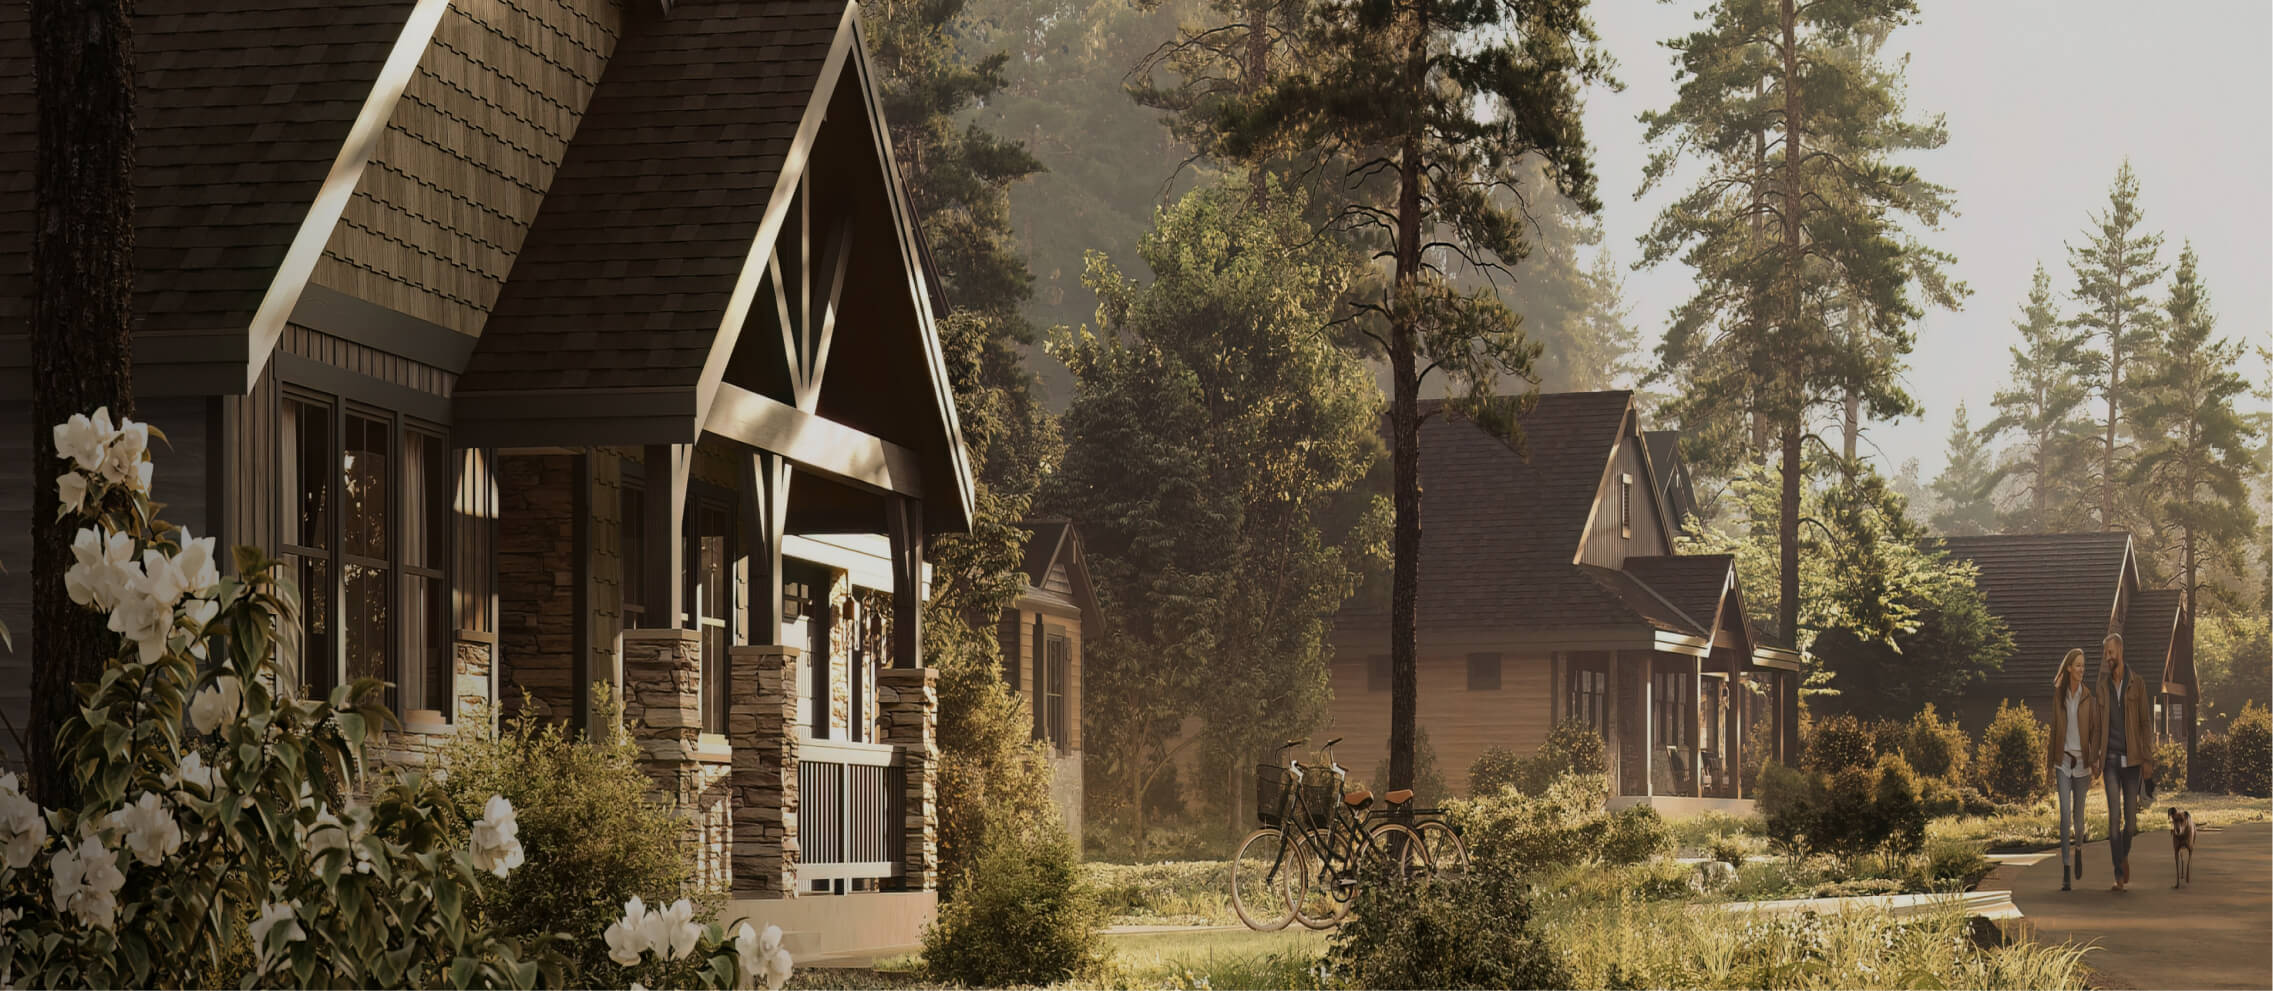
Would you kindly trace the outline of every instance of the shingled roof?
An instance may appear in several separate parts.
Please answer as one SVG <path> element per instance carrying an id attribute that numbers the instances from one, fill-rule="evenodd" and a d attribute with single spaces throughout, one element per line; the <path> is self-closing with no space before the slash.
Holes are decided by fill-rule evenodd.
<path id="1" fill-rule="evenodd" d="M 1700 629 L 1707 629 L 1714 623 L 1730 581 L 1733 557 L 1727 554 L 1655 556 L 1629 556 L 1622 564 L 1623 570 L 1648 586 L 1681 611 L 1695 620 Z"/>
<path id="2" fill-rule="evenodd" d="M 2011 631 L 2015 650 L 2000 672 L 1989 679 L 1986 690 L 2009 698 L 2048 694 L 2051 680 L 2065 651 L 2078 647 L 2094 653 L 2108 630 L 2118 592 L 2131 568 L 2131 537 L 2126 531 L 2092 533 L 1999 535 L 1942 538 L 1941 545 L 1952 557 L 1973 560 L 1980 572 L 1978 583 L 1990 611 L 2001 618 Z"/>
<path id="3" fill-rule="evenodd" d="M 2126 614 L 2123 632 L 2126 661 L 2137 665 L 2147 679 L 2182 680 L 2171 676 L 2182 674 L 2171 669 L 2171 646 L 2180 620 L 2183 592 L 2178 589 L 2142 589 L 2134 594 Z"/>
<path id="4" fill-rule="evenodd" d="M 133 5 L 136 93 L 134 317 L 138 366 L 158 357 L 204 358 L 168 355 L 169 339 L 187 337 L 204 348 L 214 332 L 243 332 L 263 297 L 415 5 L 413 0 L 269 0 L 218 7 L 205 0 L 141 0 Z M 24 344 L 32 291 L 30 267 L 36 127 L 27 4 L 0 4 L 0 395 L 24 389 L 28 349 Z M 137 378 L 138 392 L 164 391 L 165 377 Z"/>

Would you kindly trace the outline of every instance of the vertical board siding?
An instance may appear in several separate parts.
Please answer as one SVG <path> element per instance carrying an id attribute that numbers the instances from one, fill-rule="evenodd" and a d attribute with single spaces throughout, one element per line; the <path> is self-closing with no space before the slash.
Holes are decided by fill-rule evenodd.
<path id="1" fill-rule="evenodd" d="M 1504 747 L 1528 756 L 1544 742 L 1552 719 L 1552 655 L 1502 650 L 1502 688 L 1472 691 L 1466 689 L 1467 653 L 1438 656 L 1426 654 L 1419 658 L 1416 679 L 1420 687 L 1417 722 L 1426 733 L 1442 778 L 1454 795 L 1467 795 L 1469 766 L 1489 747 Z M 1311 734 L 1314 743 L 1343 736 L 1335 757 L 1356 778 L 1380 788 L 1384 783 L 1372 781 L 1377 767 L 1386 758 L 1389 727 L 1390 691 L 1368 691 L 1367 657 L 1353 654 L 1337 658 L 1331 672 L 1333 698 L 1325 725 Z"/>
<path id="2" fill-rule="evenodd" d="M 1620 568 L 1627 557 L 1672 554 L 1659 531 L 1660 505 L 1649 484 L 1640 444 L 1631 433 L 1622 433 L 1611 460 L 1612 465 L 1596 497 L 1596 505 L 1592 522 L 1582 540 L 1578 558 L 1583 562 L 1610 568 Z M 1620 504 L 1620 478 L 1629 473 L 1634 479 L 1630 508 L 1632 537 L 1624 536 L 1621 527 Z"/>
<path id="3" fill-rule="evenodd" d="M 0 652 L 0 711 L 19 729 L 28 725 L 31 674 L 30 657 L 32 579 L 31 571 L 32 497 L 33 482 L 31 405 L 29 401 L 0 403 L 0 570 L 0 623 L 7 626 L 15 649 Z M 23 759 L 11 734 L 0 734 L 0 765 L 20 769 Z"/>
<path id="4" fill-rule="evenodd" d="M 479 334 L 625 23 L 621 0 L 458 0 L 444 14 L 313 274 L 314 282 L 469 335 Z"/>
<path id="5" fill-rule="evenodd" d="M 278 518 L 282 500 L 282 485 L 277 477 L 279 388 L 272 365 L 247 396 L 224 396 L 219 400 L 223 426 L 220 433 L 224 447 L 217 470 L 226 472 L 222 494 L 230 544 L 259 546 L 273 553 L 283 537 Z"/>
<path id="6" fill-rule="evenodd" d="M 288 325 L 279 346 L 283 351 L 359 374 L 372 379 L 434 395 L 448 396 L 454 387 L 456 376 L 445 370 L 296 325 Z"/>

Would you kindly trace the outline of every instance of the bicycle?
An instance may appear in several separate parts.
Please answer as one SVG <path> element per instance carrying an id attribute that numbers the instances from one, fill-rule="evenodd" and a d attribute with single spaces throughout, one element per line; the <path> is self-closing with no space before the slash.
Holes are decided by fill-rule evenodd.
<path id="1" fill-rule="evenodd" d="M 1299 760 L 1257 766 L 1257 814 L 1262 826 L 1244 838 L 1235 850 L 1231 870 L 1231 904 L 1242 923 L 1257 931 L 1276 931 L 1299 919 L 1307 927 L 1323 930 L 1344 918 L 1357 888 L 1375 875 L 1401 880 L 1434 873 L 1428 845 L 1412 827 L 1398 822 L 1374 822 L 1364 814 L 1374 800 L 1368 791 L 1346 792 L 1347 771 L 1332 760 L 1331 749 L 1342 740 L 1338 737 L 1321 748 L 1326 761 L 1306 769 Z M 1281 754 L 1306 742 L 1294 739 L 1278 749 Z"/>
<path id="2" fill-rule="evenodd" d="M 1368 823 L 1401 822 L 1410 826 L 1421 839 L 1428 852 L 1436 874 L 1453 878 L 1464 876 L 1470 864 L 1470 857 L 1459 827 L 1448 819 L 1447 814 L 1441 808 L 1404 808 L 1411 802 L 1413 795 L 1410 789 L 1387 792 L 1383 797 L 1387 804 L 1386 808 L 1368 814 Z"/>

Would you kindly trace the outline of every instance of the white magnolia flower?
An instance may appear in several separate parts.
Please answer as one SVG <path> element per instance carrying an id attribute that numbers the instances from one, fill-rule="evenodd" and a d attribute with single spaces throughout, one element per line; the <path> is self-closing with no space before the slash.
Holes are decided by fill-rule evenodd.
<path id="1" fill-rule="evenodd" d="M 139 464 L 136 469 L 134 484 L 135 489 L 145 494 L 149 492 L 154 466 L 153 462 L 146 459 Z"/>
<path id="2" fill-rule="evenodd" d="M 778 991 L 789 975 L 792 963 L 787 951 L 781 948 L 782 933 L 777 925 L 768 925 L 761 933 L 755 932 L 745 920 L 738 928 L 734 942 L 741 979 L 740 987 L 747 991 L 754 988 L 762 975 L 769 991 Z"/>
<path id="3" fill-rule="evenodd" d="M 53 428 L 53 439 L 59 458 L 71 459 L 82 470 L 94 471 L 104 463 L 109 445 L 117 432 L 112 428 L 107 407 L 98 408 L 92 419 L 83 414 L 74 414 L 64 423 Z"/>
<path id="4" fill-rule="evenodd" d="M 278 941 L 286 944 L 306 939 L 306 933 L 296 920 L 297 900 L 289 903 L 265 903 L 258 917 L 251 923 L 249 928 L 259 960 L 261 971 L 265 972 L 274 961 L 271 957 L 280 957 L 282 948 L 272 951 L 269 938 L 270 932 L 282 929 Z"/>
<path id="5" fill-rule="evenodd" d="M 630 986 L 629 991 L 650 991 L 643 984 L 635 980 Z"/>
<path id="6" fill-rule="evenodd" d="M 766 985 L 769 991 L 779 991 L 791 975 L 794 962 L 786 949 L 777 948 L 767 959 L 766 976 Z"/>
<path id="7" fill-rule="evenodd" d="M 99 473 L 112 484 L 141 484 L 144 477 L 140 470 L 149 437 L 147 424 L 135 422 L 129 418 L 121 418 L 119 429 L 111 439 Z"/>
<path id="8" fill-rule="evenodd" d="M 651 945 L 641 932 L 643 921 L 650 915 L 641 898 L 635 896 L 625 903 L 624 917 L 606 928 L 602 936 L 609 949 L 609 958 L 620 966 L 628 967 L 637 965 Z"/>
<path id="9" fill-rule="evenodd" d="M 153 662 L 163 655 L 174 617 L 172 604 L 138 592 L 131 592 L 122 598 L 111 612 L 107 628 L 124 636 L 138 645 L 141 662 L 147 664 Z"/>
<path id="10" fill-rule="evenodd" d="M 662 927 L 662 937 L 656 942 L 666 960 L 675 960 L 692 954 L 702 935 L 702 927 L 693 921 L 694 907 L 689 899 L 683 898 L 657 913 Z"/>
<path id="11" fill-rule="evenodd" d="M 70 514 L 78 512 L 84 508 L 88 481 L 85 476 L 75 470 L 58 477 L 57 482 L 60 501 L 61 505 L 57 515 L 58 519 Z"/>
<path id="12" fill-rule="evenodd" d="M 91 832 L 84 835 L 76 848 L 67 844 L 51 858 L 53 900 L 57 907 L 78 917 L 82 923 L 107 930 L 115 925 L 117 905 L 116 894 L 126 880 L 111 851 L 106 848 L 100 836 Z"/>
<path id="13" fill-rule="evenodd" d="M 110 814 L 108 820 L 110 825 L 124 832 L 125 845 L 144 866 L 156 866 L 179 849 L 182 837 L 179 825 L 158 794 L 145 791 L 137 801 Z"/>
<path id="14" fill-rule="evenodd" d="M 214 686 L 198 692 L 190 705 L 190 716 L 193 726 L 201 733 L 209 733 L 236 716 L 242 697 L 239 680 L 231 675 L 218 678 Z"/>
<path id="15" fill-rule="evenodd" d="M 483 817 L 473 824 L 471 839 L 471 854 L 476 869 L 489 871 L 501 878 L 524 862 L 524 853 L 517 836 L 518 825 L 513 808 L 503 796 L 493 794 L 485 804 Z"/>
<path id="16" fill-rule="evenodd" d="M 186 525 L 179 529 L 180 552 L 172 558 L 170 564 L 181 580 L 187 595 L 203 598 L 211 595 L 221 581 L 214 553 L 215 537 L 192 538 Z"/>
<path id="17" fill-rule="evenodd" d="M 183 757 L 176 771 L 167 775 L 165 780 L 169 787 L 194 784 L 209 794 L 214 786 L 214 770 L 206 766 L 200 753 L 193 751 Z"/>
<path id="18" fill-rule="evenodd" d="M 65 573 L 66 591 L 75 603 L 107 611 L 114 608 L 140 571 L 133 559 L 135 544 L 133 537 L 126 533 L 102 533 L 93 528 L 82 528 L 76 533 L 72 547 L 74 562 Z"/>
<path id="19" fill-rule="evenodd" d="M 47 838 L 47 824 L 38 805 L 20 792 L 16 775 L 12 773 L 0 774 L 0 860 L 10 869 L 22 869 L 29 865 Z"/>

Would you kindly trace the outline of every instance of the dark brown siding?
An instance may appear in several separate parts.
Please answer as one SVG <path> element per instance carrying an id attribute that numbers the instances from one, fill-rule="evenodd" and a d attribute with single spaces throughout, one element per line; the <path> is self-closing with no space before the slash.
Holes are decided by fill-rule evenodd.
<path id="1" fill-rule="evenodd" d="M 227 508 L 226 516 L 216 521 L 226 526 L 223 542 L 233 545 L 253 545 L 275 550 L 281 536 L 276 517 L 281 500 L 281 484 L 276 476 L 278 433 L 278 387 L 274 372 L 265 372 L 248 396 L 220 398 L 221 428 L 218 432 L 223 449 L 217 459 L 218 471 L 225 472 L 219 496 Z"/>
<path id="2" fill-rule="evenodd" d="M 455 382 L 455 376 L 443 370 L 353 342 L 295 325 L 289 325 L 280 344 L 281 351 L 317 361 L 379 381 L 435 395 L 448 395 Z"/>
<path id="3" fill-rule="evenodd" d="M 19 731 L 29 721 L 30 637 L 32 483 L 30 402 L 0 403 L 0 570 L 0 610 L 0 624 L 7 625 L 15 650 L 0 653 L 0 710 Z M 21 758 L 12 735 L 0 733 L 0 765 L 21 767 Z"/>

